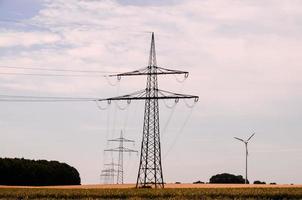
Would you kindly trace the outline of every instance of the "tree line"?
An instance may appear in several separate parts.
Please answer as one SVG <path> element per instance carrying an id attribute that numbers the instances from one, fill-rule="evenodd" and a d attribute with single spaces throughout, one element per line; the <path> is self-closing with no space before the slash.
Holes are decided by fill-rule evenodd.
<path id="1" fill-rule="evenodd" d="M 236 175 L 227 173 L 223 173 L 221 174 L 217 174 L 211 177 L 208 183 L 213 184 L 243 184 L 245 183 L 245 179 L 240 175 Z M 254 184 L 266 184 L 266 182 L 261 181 L 257 180 L 252 183 Z M 206 182 L 199 181 L 195 181 L 197 182 L 193 182 L 193 184 L 203 184 Z M 249 182 L 247 179 L 247 183 L 249 184 Z M 272 184 L 277 184 L 275 183 L 269 183 Z"/>
<path id="2" fill-rule="evenodd" d="M 32 160 L 21 158 L 0 158 L 0 185 L 10 185 L 33 186 L 38 186 L 61 185 L 80 185 L 81 181 L 80 176 L 77 170 L 73 167 L 65 163 L 61 163 L 57 161 L 37 160 Z"/>

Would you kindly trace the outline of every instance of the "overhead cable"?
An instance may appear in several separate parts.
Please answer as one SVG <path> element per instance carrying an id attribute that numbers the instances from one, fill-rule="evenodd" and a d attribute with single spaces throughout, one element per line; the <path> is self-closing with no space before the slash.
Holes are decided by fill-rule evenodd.
<path id="1" fill-rule="evenodd" d="M 51 74 L 41 73 L 43 74 L 39 73 L 40 74 L 36 73 L 25 73 L 9 72 L 0 72 L 0 74 L 5 75 L 10 75 L 15 76 L 15 75 L 19 76 L 19 75 L 23 76 L 21 75 L 28 76 L 39 76 L 48 77 L 46 76 L 51 77 L 98 77 L 102 76 L 100 77 L 105 77 L 105 75 L 97 74 Z"/>
<path id="2" fill-rule="evenodd" d="M 81 70 L 65 69 L 52 68 L 44 67 L 31 67 L 15 66 L 0 66 L 0 68 L 15 69 L 19 69 L 32 70 L 45 71 L 49 71 L 64 72 L 68 72 L 85 73 L 103 73 L 107 74 L 112 73 L 119 73 L 115 71 L 93 70 Z"/>

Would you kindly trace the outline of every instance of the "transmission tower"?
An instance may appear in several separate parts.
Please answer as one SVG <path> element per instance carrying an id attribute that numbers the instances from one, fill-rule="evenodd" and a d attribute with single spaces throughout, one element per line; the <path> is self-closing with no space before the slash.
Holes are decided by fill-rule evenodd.
<path id="1" fill-rule="evenodd" d="M 127 142 L 134 143 L 134 140 L 130 140 L 123 137 L 123 133 L 121 130 L 120 136 L 119 138 L 108 140 L 110 142 L 119 142 L 119 147 L 110 149 L 103 150 L 105 151 L 112 152 L 118 152 L 118 161 L 117 180 L 117 184 L 123 184 L 124 182 L 124 178 L 123 161 L 123 154 L 126 152 L 132 153 L 135 152 L 137 153 L 139 151 L 134 150 L 124 147 L 124 143 Z"/>
<path id="2" fill-rule="evenodd" d="M 105 169 L 101 171 L 101 178 L 103 178 L 104 182 L 104 184 L 114 184 L 114 177 L 116 176 L 117 172 L 118 171 L 114 168 L 119 165 L 115 163 L 114 164 L 113 159 L 111 163 L 104 164 L 105 168 Z"/>
<path id="3" fill-rule="evenodd" d="M 198 101 L 198 96 L 174 93 L 169 91 L 162 90 L 158 88 L 158 83 L 157 79 L 158 75 L 179 74 L 183 74 L 186 79 L 189 73 L 187 71 L 173 70 L 160 67 L 157 66 L 155 47 L 154 33 L 152 33 L 150 53 L 149 56 L 149 62 L 147 67 L 137 70 L 129 72 L 112 75 L 109 76 L 116 76 L 119 81 L 124 76 L 138 76 L 143 75 L 147 76 L 147 81 L 146 88 L 142 90 L 130 94 L 104 99 L 98 99 L 98 101 L 108 101 L 108 102 L 120 100 L 126 100 L 128 104 L 133 100 L 145 100 L 145 105 L 143 129 L 143 135 L 141 145 L 141 150 L 138 174 L 136 185 L 137 188 L 144 187 L 148 187 L 163 188 L 164 186 L 161 157 L 160 131 L 159 120 L 159 108 L 158 99 L 174 99 L 176 104 L 181 99 L 194 99 L 194 103 Z"/>

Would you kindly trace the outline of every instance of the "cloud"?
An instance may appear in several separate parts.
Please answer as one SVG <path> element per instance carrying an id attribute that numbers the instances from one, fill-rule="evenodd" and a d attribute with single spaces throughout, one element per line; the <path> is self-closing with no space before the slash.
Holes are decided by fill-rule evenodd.
<path id="1" fill-rule="evenodd" d="M 210 96 L 218 92 L 228 101 L 242 102 L 251 100 L 264 101 L 256 96 L 271 98 L 285 95 L 284 91 L 289 92 L 292 87 L 299 87 L 301 80 L 297 75 L 301 70 L 298 64 L 301 60 L 299 54 L 302 47 L 299 35 L 302 31 L 299 27 L 299 20 L 302 14 L 297 7 L 301 6 L 298 0 L 288 4 L 283 1 L 256 1 L 252 2 L 238 1 L 199 1 L 195 0 L 185 1 L 180 1 L 171 5 L 151 6 L 142 7 L 135 2 L 128 4 L 122 4 L 118 1 L 102 1 L 56 0 L 46 1 L 44 6 L 35 17 L 31 18 L 31 23 L 44 27 L 49 31 L 42 32 L 32 31 L 24 32 L 12 31 L 2 32 L 0 45 L 4 47 L 15 47 L 15 52 L 2 57 L 2 63 L 10 65 L 30 65 L 50 67 L 54 66 L 93 69 L 104 69 L 114 71 L 125 71 L 146 66 L 148 54 L 150 35 L 145 31 L 155 31 L 159 65 L 174 68 L 180 68 L 184 65 L 192 74 L 192 78 L 205 85 L 199 88 L 199 93 Z M 84 78 L 78 81 L 71 82 L 82 82 L 84 91 L 86 82 L 94 83 L 88 78 Z M 86 85 L 92 93 L 98 86 L 100 82 L 95 82 L 96 86 Z M 64 91 L 64 87 L 58 88 L 54 86 L 48 91 Z M 57 80 L 62 85 L 69 85 L 70 80 Z M 188 87 L 198 89 L 189 80 Z M 52 87 L 51 80 L 46 80 L 48 87 Z M 42 45 L 37 48 L 28 48 L 34 45 Z M 66 93 L 70 92 L 70 88 L 66 86 Z M 24 51 L 20 46 L 27 47 Z M 18 79 L 21 85 L 23 79 Z M 164 81 L 163 83 L 173 87 Z"/>
<path id="2" fill-rule="evenodd" d="M 18 48 L 23 47 L 30 47 L 34 45 L 45 45 L 58 43 L 60 40 L 60 36 L 51 33 L 45 32 L 38 32 L 34 31 L 30 32 L 14 31 L 8 30 L 10 31 L 2 30 L 1 29 L 0 36 L 0 47 L 4 48 L 8 48 L 16 46 L 18 46 Z"/>
<path id="3" fill-rule="evenodd" d="M 134 2 L 129 4 L 122 4 L 118 1 L 101 1 L 55 0 L 45 2 L 44 6 L 30 22 L 44 28 L 49 31 L 39 32 L 35 30 L 25 32 L 13 30 L 2 32 L 0 45 L 8 47 L 6 52 L 1 58 L 2 65 L 28 66 L 40 66 L 57 68 L 116 71 L 128 71 L 146 66 L 149 52 L 150 34 L 146 31 L 155 31 L 158 63 L 161 66 L 187 70 L 192 73 L 186 84 L 187 92 L 200 95 L 206 105 L 212 106 L 211 115 L 225 113 L 241 113 L 243 108 L 245 112 L 257 114 L 265 112 L 269 115 L 274 114 L 275 107 L 281 102 L 271 104 L 272 100 L 288 101 L 295 98 L 300 100 L 301 96 L 297 91 L 302 83 L 300 76 L 301 68 L 299 64 L 302 61 L 299 54 L 302 50 L 302 43 L 299 36 L 302 32 L 299 25 L 299 20 L 302 14 L 297 7 L 301 6 L 300 2 L 285 3 L 281 1 L 255 1 L 251 2 L 226 0 L 202 1 L 193 0 L 155 6 L 148 5 L 143 7 Z M 105 95 L 113 96 L 107 88 L 108 84 L 104 78 L 91 77 L 71 78 L 44 78 L 37 88 L 37 83 L 41 82 L 41 78 L 33 77 L 16 77 L 3 75 L 4 80 L 2 86 L 7 89 L 28 92 L 63 94 L 73 94 L 94 96 Z M 128 79 L 121 85 L 126 85 L 123 93 L 140 89 L 142 79 Z M 160 83 L 163 89 L 178 90 L 170 79 L 163 79 Z M 196 83 L 200 83 L 200 87 L 196 87 Z"/>

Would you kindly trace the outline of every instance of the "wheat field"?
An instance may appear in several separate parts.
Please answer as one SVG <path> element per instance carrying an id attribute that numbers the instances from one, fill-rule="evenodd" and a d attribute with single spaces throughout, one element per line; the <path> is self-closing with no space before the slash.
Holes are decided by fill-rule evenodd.
<path id="1" fill-rule="evenodd" d="M 135 189 L 133 184 L 126 184 L 122 185 L 92 185 L 70 186 L 35 187 L 11 186 L 0 186 L 0 199 L 51 199 L 49 200 L 58 199 L 79 199 L 83 200 L 102 199 L 179 199 L 203 199 L 208 200 L 219 199 L 248 199 L 253 200 L 258 199 L 262 200 L 267 199 L 281 200 L 282 199 L 302 199 L 302 185 L 247 185 L 225 184 L 166 184 L 165 189 Z"/>

